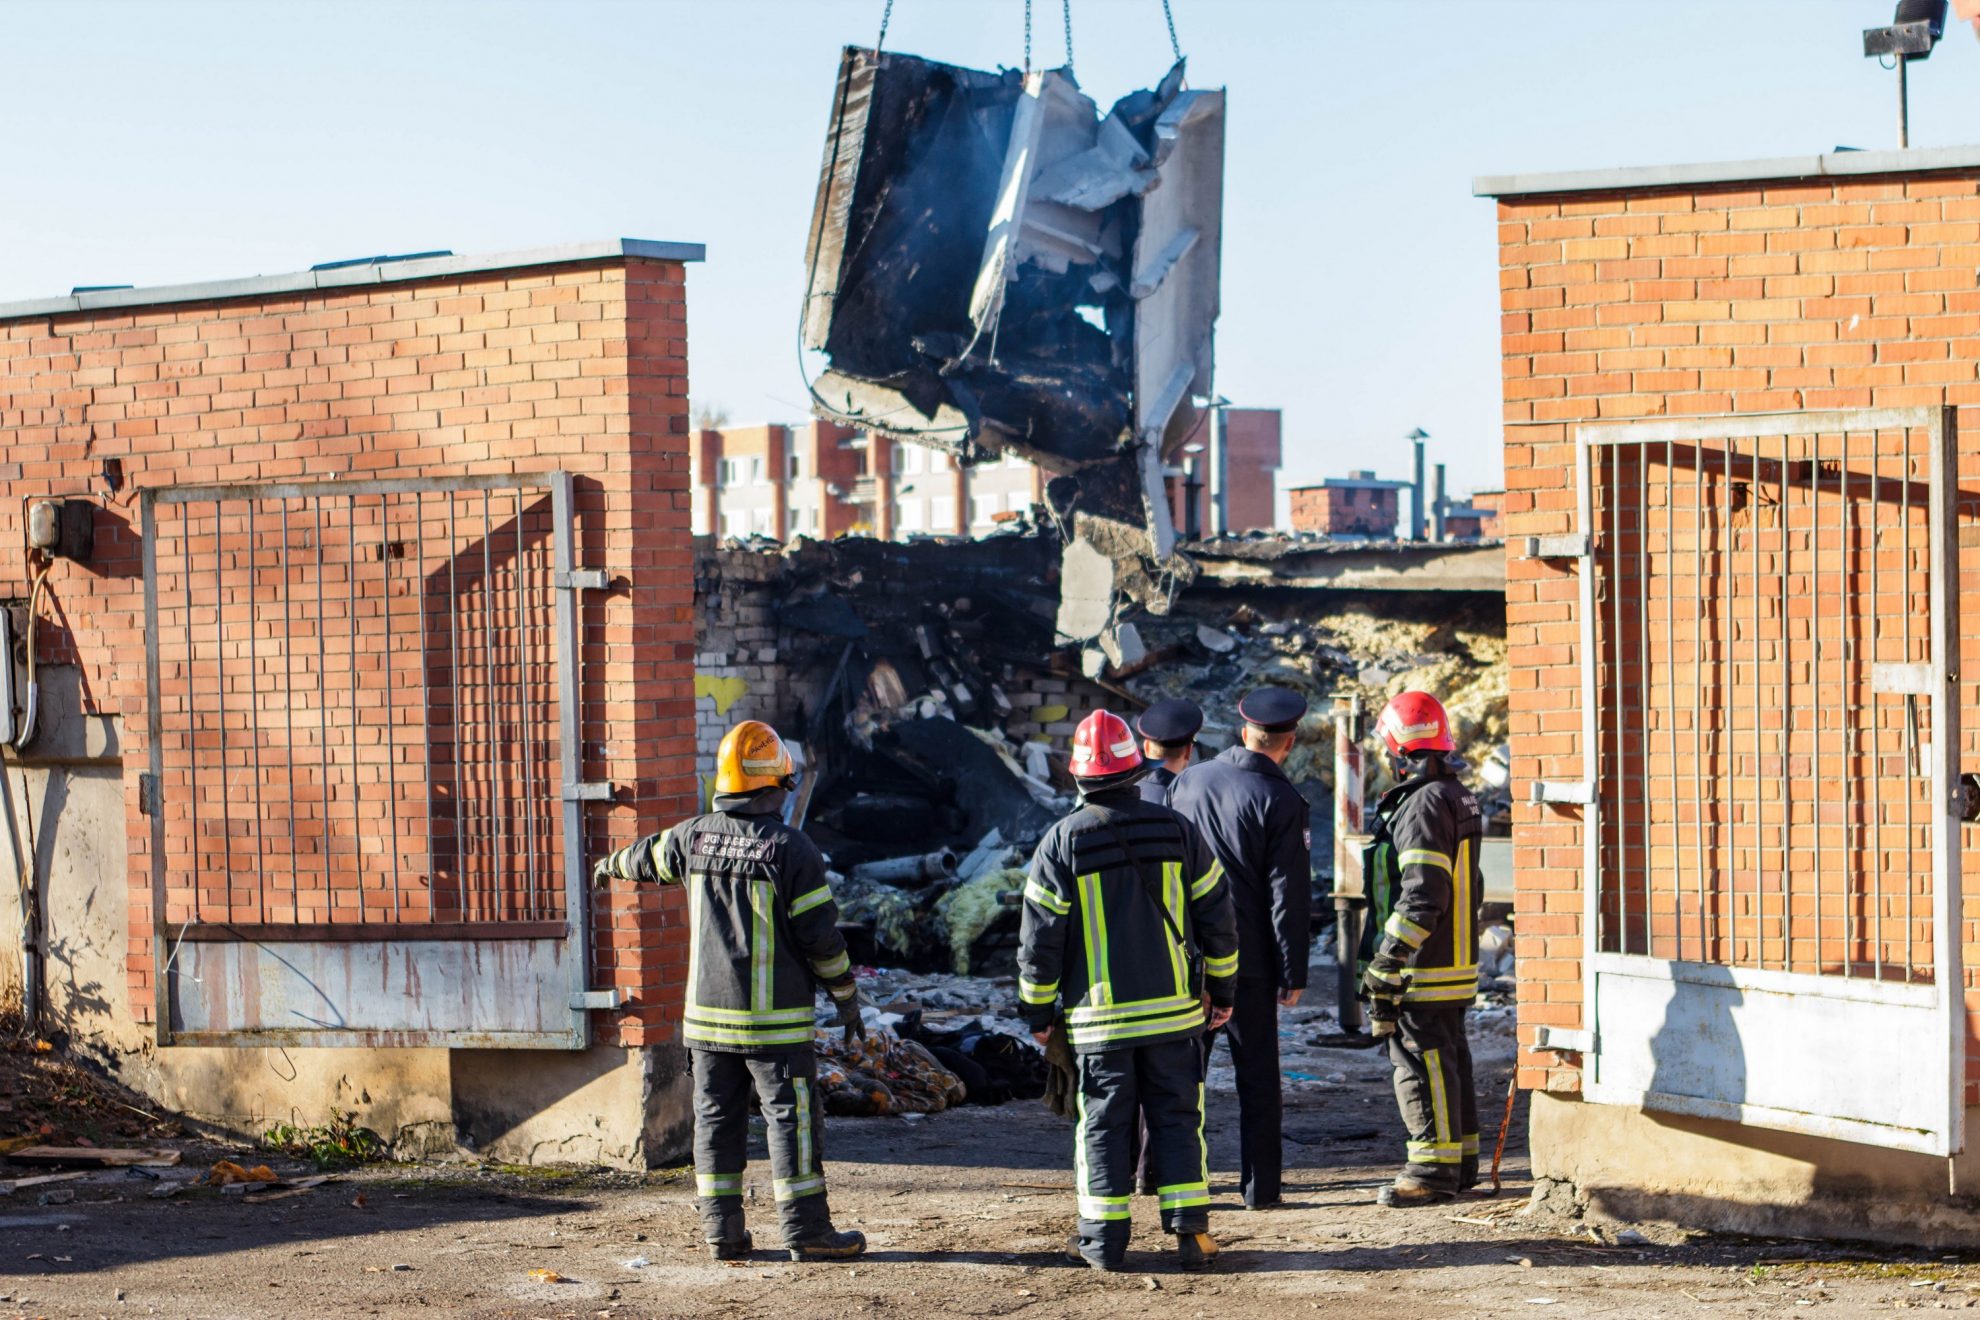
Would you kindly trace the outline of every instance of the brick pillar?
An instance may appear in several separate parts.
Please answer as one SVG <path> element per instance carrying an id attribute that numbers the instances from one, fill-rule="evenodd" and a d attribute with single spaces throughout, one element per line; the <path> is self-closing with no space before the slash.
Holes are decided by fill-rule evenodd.
<path id="1" fill-rule="evenodd" d="M 772 492 L 772 537 L 780 542 L 787 540 L 790 534 L 788 524 L 787 456 L 790 450 L 790 430 L 787 426 L 773 425 L 766 429 L 766 474 L 770 480 Z"/>

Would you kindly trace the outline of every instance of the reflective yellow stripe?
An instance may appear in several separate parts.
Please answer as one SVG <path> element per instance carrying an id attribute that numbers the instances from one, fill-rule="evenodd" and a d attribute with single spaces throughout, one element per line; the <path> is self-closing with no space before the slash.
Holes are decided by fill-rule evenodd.
<path id="1" fill-rule="evenodd" d="M 695 1004 L 684 1010 L 688 1018 L 697 1018 L 717 1023 L 743 1025 L 787 1025 L 793 1023 L 810 1023 L 815 1011 L 809 1007 L 763 1011 L 731 1009 Z"/>
<path id="2" fill-rule="evenodd" d="M 1093 1004 L 1110 1004 L 1112 996 L 1109 980 L 1107 937 L 1104 907 L 1101 894 L 1100 877 L 1097 873 L 1078 877 L 1084 945 L 1089 981 L 1088 997 Z"/>
<path id="3" fill-rule="evenodd" d="M 1069 1023 L 1076 1025 L 1095 1024 L 1130 1017 L 1173 1012 L 1199 1003 L 1194 997 L 1186 995 L 1125 1002 L 1101 1006 L 1076 1006 L 1068 1014 Z"/>
<path id="4" fill-rule="evenodd" d="M 1222 979 L 1233 977 L 1237 974 L 1239 954 L 1234 953 L 1225 957 L 1206 957 L 1204 961 L 1206 975 L 1213 978 Z"/>
<path id="5" fill-rule="evenodd" d="M 1472 932 L 1473 926 L 1472 874 L 1470 862 L 1470 840 L 1461 841 L 1457 855 L 1457 865 L 1453 874 L 1455 913 L 1453 958 L 1458 959 L 1476 958 Z"/>
<path id="6" fill-rule="evenodd" d="M 739 1173 L 731 1174 L 696 1174 L 697 1195 L 711 1198 L 729 1195 L 740 1195 L 742 1190 L 743 1174 Z"/>
<path id="7" fill-rule="evenodd" d="M 1453 869 L 1453 862 L 1449 855 L 1426 849 L 1410 849 L 1401 852 L 1397 860 L 1398 867 L 1407 867 L 1411 865 L 1431 865 L 1439 867 L 1449 874 Z"/>
<path id="8" fill-rule="evenodd" d="M 1208 1167 L 1207 1140 L 1205 1134 L 1205 1125 L 1206 1109 L 1204 1084 L 1199 1082 L 1196 1100 L 1196 1105 L 1198 1117 L 1197 1134 L 1199 1146 L 1199 1178 L 1207 1187 L 1208 1179 Z"/>
<path id="9" fill-rule="evenodd" d="M 1476 963 L 1458 966 L 1436 967 L 1412 967 L 1411 980 L 1415 985 L 1452 984 L 1475 980 L 1478 971 Z"/>
<path id="10" fill-rule="evenodd" d="M 1164 1209 L 1179 1208 L 1209 1204 L 1210 1200 L 1207 1182 L 1158 1188 L 1158 1205 Z"/>
<path id="11" fill-rule="evenodd" d="M 1439 1146 L 1453 1143 L 1453 1127 L 1450 1117 L 1440 1050 L 1429 1050 L 1425 1057 L 1430 1085 L 1435 1136 Z"/>
<path id="12" fill-rule="evenodd" d="M 790 1202 L 806 1196 L 818 1194 L 824 1192 L 824 1179 L 822 1174 L 788 1180 L 780 1179 L 773 1180 L 773 1188 L 775 1199 L 780 1202 Z"/>
<path id="13" fill-rule="evenodd" d="M 1049 1004 L 1056 999 L 1060 985 L 1058 981 L 1042 985 L 1020 977 L 1019 984 L 1019 995 L 1021 1002 L 1038 1005 Z"/>
<path id="14" fill-rule="evenodd" d="M 811 965 L 818 976 L 826 981 L 835 980 L 844 975 L 850 968 L 849 956 L 843 949 L 839 954 L 823 961 L 812 961 Z"/>
<path id="15" fill-rule="evenodd" d="M 1399 940 L 1411 949 L 1419 948 L 1430 934 L 1429 930 L 1408 919 L 1400 911 L 1392 912 L 1383 927 L 1386 934 Z"/>
<path id="16" fill-rule="evenodd" d="M 809 1043 L 812 1039 L 812 1030 L 808 1027 L 800 1029 L 765 1029 L 760 1031 L 707 1025 L 688 1020 L 683 1026 L 683 1036 L 687 1041 L 714 1044 L 749 1046 L 791 1045 Z"/>
<path id="17" fill-rule="evenodd" d="M 1475 1156 L 1479 1154 L 1480 1148 L 1480 1138 L 1478 1134 L 1474 1133 L 1465 1135 L 1462 1139 L 1462 1149 L 1464 1154 L 1468 1156 Z"/>
<path id="18" fill-rule="evenodd" d="M 1198 1004 L 1186 1012 L 1157 1018 L 1137 1019 L 1086 1026 L 1069 1026 L 1070 1043 L 1079 1047 L 1103 1045 L 1155 1035 L 1202 1028 L 1205 1020 L 1202 1008 Z"/>
<path id="19" fill-rule="evenodd" d="M 1456 1142 L 1427 1142 L 1409 1141 L 1406 1145 L 1407 1162 L 1413 1164 L 1433 1164 L 1440 1165 L 1461 1163 L 1462 1157 L 1461 1144 Z"/>
<path id="20" fill-rule="evenodd" d="M 1213 860 L 1211 868 L 1191 885 L 1190 894 L 1192 901 L 1200 899 L 1212 891 L 1217 883 L 1224 875 L 1224 869 L 1221 860 Z"/>
<path id="21" fill-rule="evenodd" d="M 801 1177 L 811 1174 L 813 1161 L 812 1110 L 809 1078 L 793 1078 L 796 1108 L 797 1146 L 797 1174 Z"/>
<path id="22" fill-rule="evenodd" d="M 751 1009 L 758 1011 L 769 1010 L 773 1001 L 772 987 L 775 941 L 772 907 L 776 891 L 766 882 L 751 882 L 746 890 L 752 913 L 750 941 L 751 975 Z"/>
<path id="23" fill-rule="evenodd" d="M 833 900 L 833 895 L 828 883 L 792 901 L 789 912 L 794 917 Z"/>
<path id="24" fill-rule="evenodd" d="M 1185 919 L 1181 862 L 1164 862 L 1163 867 L 1162 900 L 1170 918 L 1179 932 Z M 1163 934 L 1172 968 L 1172 985 L 1178 994 L 1184 994 L 1188 989 L 1183 950 L 1165 921 Z"/>
<path id="25" fill-rule="evenodd" d="M 1475 983 L 1424 988 L 1411 987 L 1404 994 L 1404 1003 L 1439 1003 L 1468 1002 L 1476 997 Z"/>
<path id="26" fill-rule="evenodd" d="M 675 827 L 669 827 L 656 837 L 651 848 L 651 860 L 654 871 L 661 883 L 678 883 L 680 879 L 669 871 L 666 861 L 666 848 Z"/>
<path id="27" fill-rule="evenodd" d="M 1072 904 L 1034 880 L 1028 882 L 1024 891 L 1025 898 L 1037 904 L 1055 915 L 1061 916 L 1068 915 Z"/>

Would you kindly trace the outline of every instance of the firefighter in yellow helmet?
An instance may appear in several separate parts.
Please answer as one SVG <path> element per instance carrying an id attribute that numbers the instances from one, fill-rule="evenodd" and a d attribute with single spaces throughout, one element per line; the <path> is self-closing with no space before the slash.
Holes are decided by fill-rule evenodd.
<path id="1" fill-rule="evenodd" d="M 791 757 L 775 730 L 760 721 L 744 721 L 728 732 L 719 748 L 714 809 L 617 851 L 593 868 L 596 880 L 685 885 L 688 891 L 691 941 L 683 1033 L 690 1055 L 694 1086 L 696 1182 L 707 1240 L 716 1259 L 741 1259 L 754 1245 L 744 1226 L 743 1179 L 752 1092 L 764 1117 L 784 1244 L 793 1260 L 856 1257 L 866 1245 L 862 1234 L 832 1228 L 821 1161 L 822 1127 L 813 1042 L 814 992 L 821 984 L 833 998 L 848 1034 L 863 1034 L 856 988 L 822 854 L 807 836 L 783 822 L 782 808 L 794 781 Z"/>

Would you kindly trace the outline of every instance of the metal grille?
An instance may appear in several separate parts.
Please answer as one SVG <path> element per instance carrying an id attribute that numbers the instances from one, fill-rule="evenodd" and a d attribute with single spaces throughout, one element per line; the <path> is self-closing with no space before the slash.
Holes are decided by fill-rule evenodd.
<path id="1" fill-rule="evenodd" d="M 506 936 L 564 934 L 567 923 L 566 815 L 559 807 L 567 753 L 557 587 L 569 551 L 549 476 L 156 491 L 147 501 L 148 650 L 154 747 L 158 916 L 167 934 L 212 927 L 259 939 L 340 938 L 389 931 L 393 938 L 451 938 L 499 928 Z"/>
<path id="2" fill-rule="evenodd" d="M 1838 428 L 1691 439 L 1638 427 L 1596 436 L 1586 454 L 1596 514 L 1594 555 L 1599 765 L 1599 950 L 1740 968 L 1924 983 L 1933 980 L 1936 804 L 1931 759 L 1935 678 L 1932 521 L 1936 434 L 1913 417 L 1840 417 Z"/>

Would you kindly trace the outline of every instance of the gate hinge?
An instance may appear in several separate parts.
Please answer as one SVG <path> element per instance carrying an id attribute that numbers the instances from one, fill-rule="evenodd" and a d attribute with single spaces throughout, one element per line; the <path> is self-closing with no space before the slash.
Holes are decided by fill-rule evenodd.
<path id="1" fill-rule="evenodd" d="M 626 1001 L 622 991 L 616 988 L 573 993 L 569 998 L 569 1007 L 573 1010 L 600 1010 L 615 1011 L 622 1007 Z"/>
<path id="2" fill-rule="evenodd" d="M 1580 805 L 1591 805 L 1595 800 L 1594 785 L 1588 781 L 1542 781 L 1530 781 L 1528 788 L 1528 802 L 1533 803 L 1546 803 Z"/>
<path id="3" fill-rule="evenodd" d="M 159 777 L 151 772 L 142 772 L 139 777 L 139 806 L 141 814 L 155 818 L 162 815 L 162 795 Z"/>
<path id="4" fill-rule="evenodd" d="M 589 781 L 585 782 L 566 783 L 562 787 L 562 799 L 566 801 L 607 801 L 613 798 L 614 785 L 607 781 Z"/>
<path id="5" fill-rule="evenodd" d="M 1535 1042 L 1530 1048 L 1532 1052 L 1569 1052 L 1586 1054 L 1594 1052 L 1594 1041 L 1592 1033 L 1584 1029 L 1571 1029 L 1541 1025 L 1536 1028 Z"/>
<path id="6" fill-rule="evenodd" d="M 609 588 L 610 582 L 609 574 L 605 570 L 572 570 L 555 574 L 554 585 L 559 588 L 585 590 L 605 590 Z"/>
<path id="7" fill-rule="evenodd" d="M 1528 537 L 1524 538 L 1524 557 L 1544 559 L 1586 558 L 1590 553 L 1590 542 L 1587 536 L 1578 533 Z"/>

